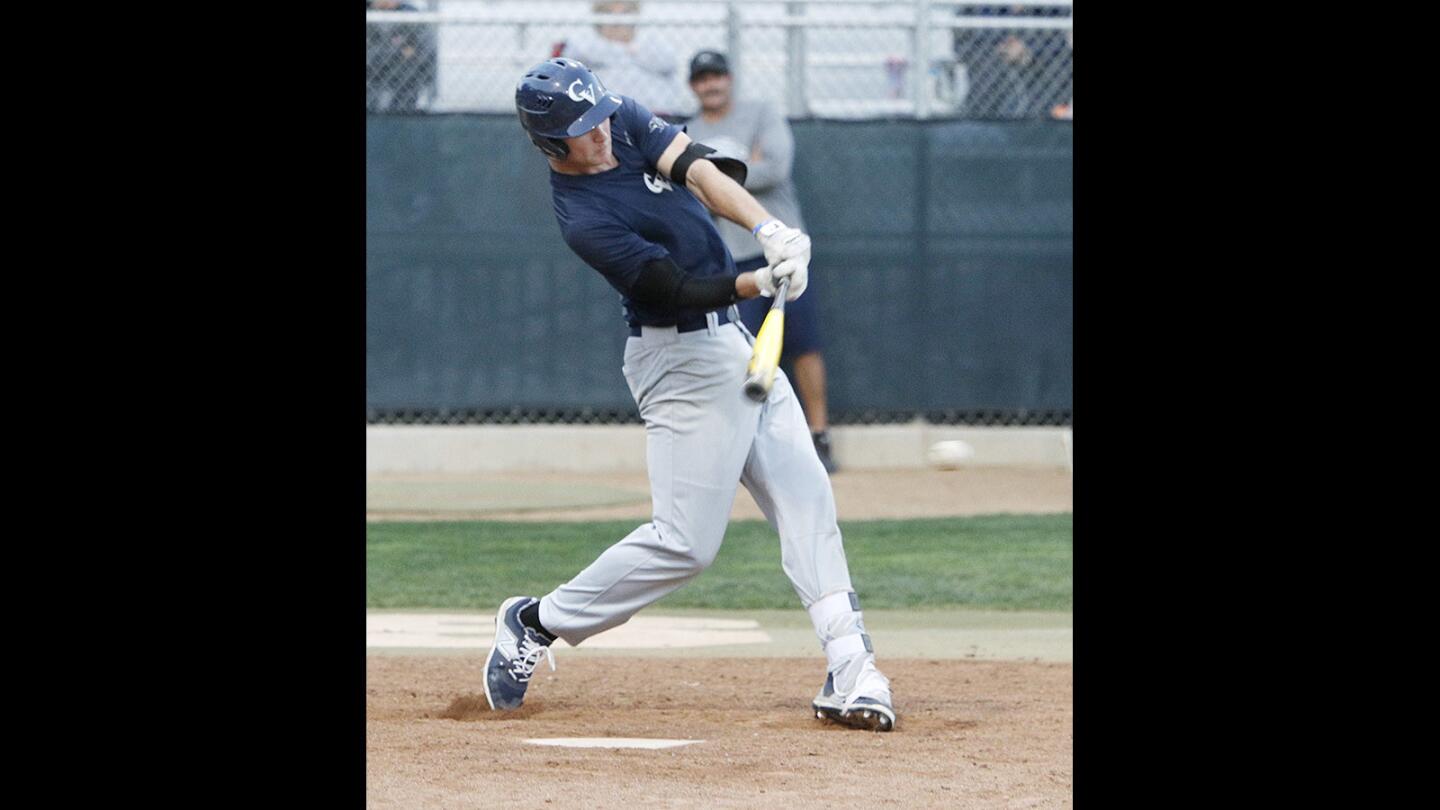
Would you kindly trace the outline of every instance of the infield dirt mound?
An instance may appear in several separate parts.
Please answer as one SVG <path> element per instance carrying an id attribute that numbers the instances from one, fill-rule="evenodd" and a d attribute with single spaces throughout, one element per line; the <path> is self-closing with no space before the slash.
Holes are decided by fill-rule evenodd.
<path id="1" fill-rule="evenodd" d="M 879 805 L 918 807 L 1070 807 L 1072 766 L 1072 666 L 1058 663 L 893 659 L 880 662 L 892 681 L 900 722 L 894 733 L 878 734 L 823 724 L 808 711 L 823 674 L 823 660 L 785 659 L 562 658 L 553 674 L 542 664 L 523 710 L 507 713 L 490 712 L 479 687 L 484 656 L 368 656 L 367 661 L 367 804 L 371 807 L 853 807 Z M 526 737 L 631 737 L 699 739 L 704 743 L 665 750 L 570 749 L 527 745 Z"/>

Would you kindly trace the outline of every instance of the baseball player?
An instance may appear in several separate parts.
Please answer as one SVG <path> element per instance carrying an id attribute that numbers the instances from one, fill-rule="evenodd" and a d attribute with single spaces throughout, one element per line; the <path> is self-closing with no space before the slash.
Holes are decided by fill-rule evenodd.
<path id="1" fill-rule="evenodd" d="M 741 391 L 752 349 L 730 306 L 740 299 L 774 295 L 781 281 L 789 279 L 788 301 L 801 297 L 807 284 L 810 241 L 805 234 L 773 218 L 743 187 L 745 163 L 717 155 L 631 98 L 607 92 L 599 79 L 581 62 L 556 57 L 529 70 L 516 87 L 516 105 L 521 124 L 549 162 L 554 212 L 567 245 L 620 293 L 629 333 L 622 370 L 645 424 L 653 516 L 571 579 L 540 599 L 520 595 L 503 601 L 497 614 L 495 641 L 486 660 L 485 693 L 492 710 L 518 709 L 541 657 L 556 666 L 549 645 L 558 637 L 573 645 L 629 620 L 635 613 L 698 576 L 717 556 L 739 483 L 746 487 L 780 536 L 783 568 L 810 617 L 827 659 L 827 676 L 811 707 L 819 718 L 886 732 L 896 724 L 889 681 L 875 666 L 872 644 L 850 579 L 829 478 L 813 448 L 804 416 L 786 375 L 779 373 L 765 402 L 755 403 Z M 711 211 L 750 230 L 766 255 L 767 266 L 741 274 L 710 218 Z"/>

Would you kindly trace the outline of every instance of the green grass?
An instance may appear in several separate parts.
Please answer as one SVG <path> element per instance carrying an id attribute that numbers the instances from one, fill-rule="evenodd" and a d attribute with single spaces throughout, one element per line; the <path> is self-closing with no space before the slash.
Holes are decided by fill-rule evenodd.
<path id="1" fill-rule="evenodd" d="M 1072 610 L 1072 515 L 1059 514 L 849 522 L 841 524 L 852 580 L 866 608 L 931 608 L 956 606 L 1020 610 Z M 374 608 L 494 609 L 505 597 L 518 594 L 543 595 L 592 562 L 601 552 L 635 528 L 635 521 L 592 523 L 517 523 L 469 522 L 367 523 L 367 606 Z M 799 601 L 780 567 L 778 536 L 762 521 L 731 522 L 717 560 L 707 571 L 657 604 L 676 608 L 783 609 L 796 607 Z"/>

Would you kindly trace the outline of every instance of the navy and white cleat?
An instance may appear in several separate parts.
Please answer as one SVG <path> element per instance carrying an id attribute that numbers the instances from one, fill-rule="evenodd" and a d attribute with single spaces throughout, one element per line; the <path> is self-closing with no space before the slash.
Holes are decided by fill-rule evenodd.
<path id="1" fill-rule="evenodd" d="M 857 689 L 857 694 L 846 701 L 834 690 L 833 674 L 827 673 L 826 682 L 811 704 L 817 718 L 853 727 L 876 731 L 892 731 L 897 718 L 891 704 L 887 681 L 881 689 L 877 683 L 872 695 L 861 694 L 862 690 Z"/>
<path id="2" fill-rule="evenodd" d="M 548 642 L 533 629 L 523 626 L 519 618 L 520 611 L 537 600 L 532 597 L 519 596 L 505 600 L 497 613 L 495 639 L 486 661 L 485 672 L 485 695 L 492 710 L 511 710 L 520 708 L 533 673 L 542 656 L 547 657 L 552 672 L 556 666 Z"/>
<path id="3" fill-rule="evenodd" d="M 893 731 L 896 719 L 893 709 L 878 699 L 867 697 L 858 697 L 840 713 L 836 721 L 853 727 L 877 731 Z"/>
<path id="4" fill-rule="evenodd" d="M 821 690 L 812 702 L 812 707 L 815 711 L 817 719 L 828 720 L 837 720 L 840 713 L 844 708 L 844 704 L 834 689 L 833 674 L 827 672 L 827 678 Z"/>

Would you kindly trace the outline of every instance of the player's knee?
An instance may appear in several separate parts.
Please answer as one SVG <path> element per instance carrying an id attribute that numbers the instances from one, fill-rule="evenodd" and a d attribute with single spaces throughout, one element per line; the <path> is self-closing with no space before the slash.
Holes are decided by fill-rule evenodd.
<path id="1" fill-rule="evenodd" d="M 718 556 L 718 543 L 715 546 L 705 551 L 695 553 L 693 558 L 699 570 L 704 570 L 710 566 Z"/>
<path id="2" fill-rule="evenodd" d="M 704 532 L 681 532 L 672 527 L 666 527 L 660 531 L 665 538 L 664 549 L 674 566 L 689 574 L 697 574 L 710 566 L 716 559 L 723 534 L 715 538 Z"/>
<path id="3" fill-rule="evenodd" d="M 669 566 L 679 574 L 685 576 L 694 576 L 705 570 L 714 560 L 716 556 L 714 553 L 707 553 L 691 547 L 668 549 L 666 555 L 669 559 Z"/>
<path id="4" fill-rule="evenodd" d="M 714 561 L 718 555 L 718 542 L 716 543 L 699 543 L 687 546 L 682 552 L 685 562 L 694 573 L 698 573 L 709 567 Z"/>

